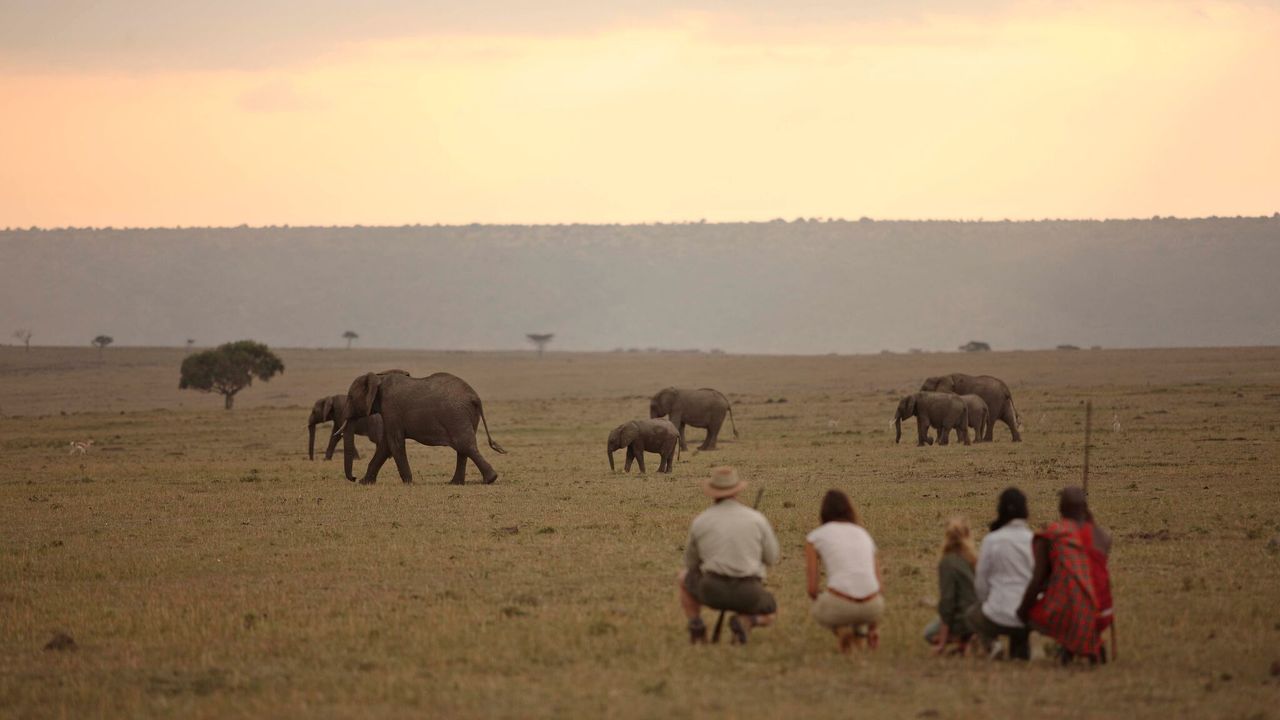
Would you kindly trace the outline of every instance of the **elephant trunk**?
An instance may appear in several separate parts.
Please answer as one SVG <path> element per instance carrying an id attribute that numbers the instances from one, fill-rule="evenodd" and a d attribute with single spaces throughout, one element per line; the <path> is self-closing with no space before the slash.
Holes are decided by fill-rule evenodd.
<path id="1" fill-rule="evenodd" d="M 902 432 L 901 429 L 901 424 L 902 420 L 901 415 L 896 415 L 894 420 L 895 436 L 895 444 L 901 443 L 900 442 Z"/>
<path id="2" fill-rule="evenodd" d="M 308 446 L 308 456 L 309 460 L 314 460 L 314 450 L 316 427 L 314 423 L 308 423 L 308 430 L 309 435 Z"/>
<path id="3" fill-rule="evenodd" d="M 608 455 L 611 472 L 615 472 L 616 470 L 614 458 L 614 448 L 609 448 Z"/>

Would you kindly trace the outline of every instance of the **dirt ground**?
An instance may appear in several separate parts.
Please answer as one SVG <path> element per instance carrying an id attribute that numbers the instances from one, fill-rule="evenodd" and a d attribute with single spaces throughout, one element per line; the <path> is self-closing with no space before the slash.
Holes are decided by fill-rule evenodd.
<path id="1" fill-rule="evenodd" d="M 219 397 L 177 390 L 181 349 L 0 349 L 0 717 L 176 716 L 579 717 L 774 717 L 778 716 L 1280 718 L 1280 680 L 1270 669 L 1280 658 L 1280 348 L 787 357 L 680 354 L 469 353 L 284 350 L 285 375 L 245 390 L 228 413 Z M 1029 494 L 1033 525 L 1053 519 L 1056 490 L 1080 480 L 1084 400 L 1095 404 L 1090 503 L 1115 537 L 1112 563 L 1119 627 L 1119 661 L 1098 669 L 933 658 L 919 635 L 934 612 L 921 601 L 935 596 L 937 552 L 946 518 L 962 514 L 984 529 L 1001 489 L 1016 484 Z M 458 373 L 481 393 L 492 434 L 510 454 L 485 453 L 502 475 L 495 485 L 449 486 L 451 451 L 414 445 L 408 454 L 418 482 L 403 486 L 389 462 L 373 487 L 345 482 L 338 462 L 307 461 L 305 422 L 312 400 L 344 390 L 357 373 L 390 368 Z M 728 463 L 764 494 L 762 506 L 783 543 L 783 561 L 768 578 L 782 608 L 777 626 L 755 632 L 748 647 L 689 647 L 673 584 L 689 522 L 707 503 L 696 486 L 713 465 Z M 847 490 L 882 552 L 887 608 L 880 651 L 845 657 L 807 615 L 801 548 L 825 489 Z M 718 387 L 733 400 L 739 439 L 726 429 L 718 452 L 685 454 L 672 476 L 610 473 L 604 451 L 610 427 L 646 413 L 649 394 L 669 385 Z M 889 422 L 898 398 L 928 375 L 954 371 L 995 374 L 1009 382 L 1025 426 L 1021 445 L 1000 425 L 993 444 L 927 448 L 893 443 Z M 73 637 L 75 649 L 44 650 L 59 631 Z M 90 453 L 69 455 L 69 442 L 90 440 Z"/>

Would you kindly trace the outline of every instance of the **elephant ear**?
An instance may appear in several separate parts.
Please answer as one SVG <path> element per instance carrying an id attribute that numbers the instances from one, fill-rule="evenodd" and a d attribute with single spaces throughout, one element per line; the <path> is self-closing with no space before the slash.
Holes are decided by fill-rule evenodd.
<path id="1" fill-rule="evenodd" d="M 368 373 L 365 378 L 365 387 L 366 401 L 365 416 L 372 415 L 383 378 L 379 375 L 375 373 Z"/>
<path id="2" fill-rule="evenodd" d="M 619 447 L 626 447 L 635 442 L 639 435 L 639 429 L 636 423 L 630 422 L 620 428 L 619 443 Z"/>
<path id="3" fill-rule="evenodd" d="M 322 409 L 320 415 L 322 421 L 334 421 L 338 420 L 333 416 L 334 404 L 334 400 L 332 396 L 324 400 Z"/>
<path id="4" fill-rule="evenodd" d="M 347 418 L 366 417 L 373 414 L 373 411 L 382 379 L 378 374 L 370 372 L 354 380 L 349 390 L 347 398 L 347 405 L 345 414 Z"/>
<path id="5" fill-rule="evenodd" d="M 909 417 L 914 416 L 916 412 L 917 399 L 915 395 L 911 395 L 906 398 L 906 406 L 904 416 Z"/>
<path id="6" fill-rule="evenodd" d="M 608 439 L 608 448 L 612 451 L 622 446 L 621 437 L 622 432 L 626 425 L 620 425 L 610 432 Z"/>

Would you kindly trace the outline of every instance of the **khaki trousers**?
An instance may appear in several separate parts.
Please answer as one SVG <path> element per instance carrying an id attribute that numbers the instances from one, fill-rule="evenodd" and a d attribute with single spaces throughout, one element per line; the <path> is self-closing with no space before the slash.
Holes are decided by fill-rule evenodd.
<path id="1" fill-rule="evenodd" d="M 865 602 L 855 602 L 835 595 L 824 590 L 811 605 L 811 615 L 820 625 L 832 629 L 848 626 L 855 627 L 878 623 L 883 615 L 885 605 L 883 595 L 879 595 Z"/>

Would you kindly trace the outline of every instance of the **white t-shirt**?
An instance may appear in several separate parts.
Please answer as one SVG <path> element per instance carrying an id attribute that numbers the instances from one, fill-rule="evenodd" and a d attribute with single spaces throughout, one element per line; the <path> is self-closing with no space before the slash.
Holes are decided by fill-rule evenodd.
<path id="1" fill-rule="evenodd" d="M 875 571 L 875 560 L 876 546 L 868 532 L 859 525 L 847 522 L 828 522 L 809 533 L 806 540 L 814 545 L 821 559 L 827 578 L 827 586 L 853 598 L 865 598 L 880 590 Z"/>

